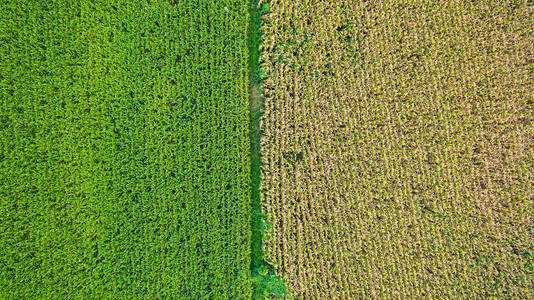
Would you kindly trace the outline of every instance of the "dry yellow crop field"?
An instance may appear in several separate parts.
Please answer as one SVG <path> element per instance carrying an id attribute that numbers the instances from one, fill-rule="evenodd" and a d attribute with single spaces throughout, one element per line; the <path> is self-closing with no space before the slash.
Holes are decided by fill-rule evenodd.
<path id="1" fill-rule="evenodd" d="M 527 1 L 403 1 L 269 0 L 269 14 L 264 17 L 261 65 L 266 74 L 264 85 L 265 107 L 262 122 L 262 200 L 264 212 L 272 225 L 264 242 L 265 257 L 286 282 L 292 297 L 297 299 L 404 298 L 533 298 L 534 206 L 534 97 L 533 91 L 534 20 L 532 3 Z"/>

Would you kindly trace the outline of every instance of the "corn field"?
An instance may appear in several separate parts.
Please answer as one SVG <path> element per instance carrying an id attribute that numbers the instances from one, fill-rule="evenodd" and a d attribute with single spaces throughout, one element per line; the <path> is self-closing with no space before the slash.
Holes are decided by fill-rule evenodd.
<path id="1" fill-rule="evenodd" d="M 297 299 L 412 298 L 531 298 L 533 294 L 532 268 L 533 234 L 534 107 L 532 66 L 533 50 L 533 5 L 525 1 L 388 1 L 270 0 L 270 13 L 265 16 L 261 66 L 266 71 L 262 147 L 263 166 L 262 203 L 272 227 L 265 240 L 265 252 L 268 260 L 287 283 L 292 296 Z"/>

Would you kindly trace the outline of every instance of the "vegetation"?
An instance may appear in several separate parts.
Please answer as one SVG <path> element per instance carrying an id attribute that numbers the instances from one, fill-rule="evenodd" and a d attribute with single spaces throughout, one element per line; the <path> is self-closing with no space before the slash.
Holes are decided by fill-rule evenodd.
<path id="1" fill-rule="evenodd" d="M 58 1 L 15 2 L 1 1 L 0 41 L 0 298 L 24 299 L 43 298 L 140 298 L 239 299 L 252 297 L 250 234 L 251 215 L 250 202 L 247 25 L 247 1 Z"/>
<path id="2" fill-rule="evenodd" d="M 534 44 L 532 32 L 533 6 L 526 1 L 341 1 L 271 0 L 263 36 L 262 68 L 266 71 L 262 147 L 263 170 L 262 203 L 273 229 L 265 242 L 266 259 L 284 279 L 296 299 L 398 298 L 532 298 L 534 194 L 534 134 L 532 56 Z"/>
<path id="3" fill-rule="evenodd" d="M 263 299 L 272 297 L 277 298 L 283 298 L 287 293 L 285 285 L 279 276 L 275 276 L 274 269 L 264 259 L 262 239 L 265 231 L 265 216 L 262 214 L 259 189 L 261 177 L 260 128 L 260 119 L 262 114 L 263 104 L 263 98 L 261 94 L 261 75 L 259 66 L 259 62 L 261 39 L 261 16 L 266 13 L 267 5 L 258 5 L 258 1 L 251 1 L 249 11 L 249 27 L 248 31 L 249 59 L 249 96 L 251 155 L 251 174 L 252 230 L 251 251 L 252 249 L 251 266 L 254 293 L 252 298 L 257 299 Z"/>
<path id="4" fill-rule="evenodd" d="M 438 1 L 276 0 L 172 0 L 22 1 L 0 1 L 0 184 L 0 299 L 106 298 L 115 299 L 257 299 L 286 298 L 309 299 L 395 298 L 533 298 L 534 195 L 534 77 L 532 71 L 534 6 L 527 0 Z"/>

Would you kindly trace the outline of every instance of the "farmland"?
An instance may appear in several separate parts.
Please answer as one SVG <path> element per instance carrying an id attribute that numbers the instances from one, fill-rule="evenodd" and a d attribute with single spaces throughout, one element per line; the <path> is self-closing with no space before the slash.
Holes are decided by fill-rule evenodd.
<path id="1" fill-rule="evenodd" d="M 0 248 L 0 299 L 422 299 L 534 299 L 534 73 L 534 6 L 527 0 L 436 1 L 422 0 L 365 1 L 353 0 L 80 0 L 26 1 L 4 0 L 0 2 Z"/>
<path id="2" fill-rule="evenodd" d="M 17 1 L 2 1 L 0 25 L 0 133 L 0 299 L 121 298 L 239 299 L 252 297 L 250 236 L 251 232 L 247 45 L 248 5 L 246 1 L 225 0 L 220 1 L 37 1 L 33 4 Z"/>
<path id="3" fill-rule="evenodd" d="M 270 0 L 270 13 L 264 19 L 261 61 L 267 77 L 264 81 L 265 106 L 261 147 L 263 163 L 262 206 L 272 227 L 264 241 L 265 258 L 286 282 L 291 293 L 297 299 L 404 298 L 531 298 L 533 294 L 532 268 L 534 177 L 534 107 L 532 65 L 534 42 L 532 31 L 533 6 L 526 1 L 388 1 Z"/>

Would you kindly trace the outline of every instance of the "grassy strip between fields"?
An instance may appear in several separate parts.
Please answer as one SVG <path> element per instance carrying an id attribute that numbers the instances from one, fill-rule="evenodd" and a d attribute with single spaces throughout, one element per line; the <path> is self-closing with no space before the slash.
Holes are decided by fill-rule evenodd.
<path id="1" fill-rule="evenodd" d="M 285 285 L 282 279 L 274 274 L 273 268 L 264 260 L 263 247 L 263 234 L 266 227 L 264 217 L 262 213 L 260 196 L 261 166 L 260 137 L 261 137 L 260 122 L 263 106 L 263 98 L 261 92 L 261 81 L 262 77 L 259 62 L 260 53 L 259 48 L 262 40 L 261 21 L 261 16 L 268 8 L 268 4 L 258 5 L 258 0 L 250 0 L 249 17 L 248 43 L 249 51 L 249 97 L 250 119 L 251 161 L 251 186 L 252 208 L 252 247 L 251 268 L 254 287 L 254 299 L 273 298 L 281 298 L 287 293 Z"/>

